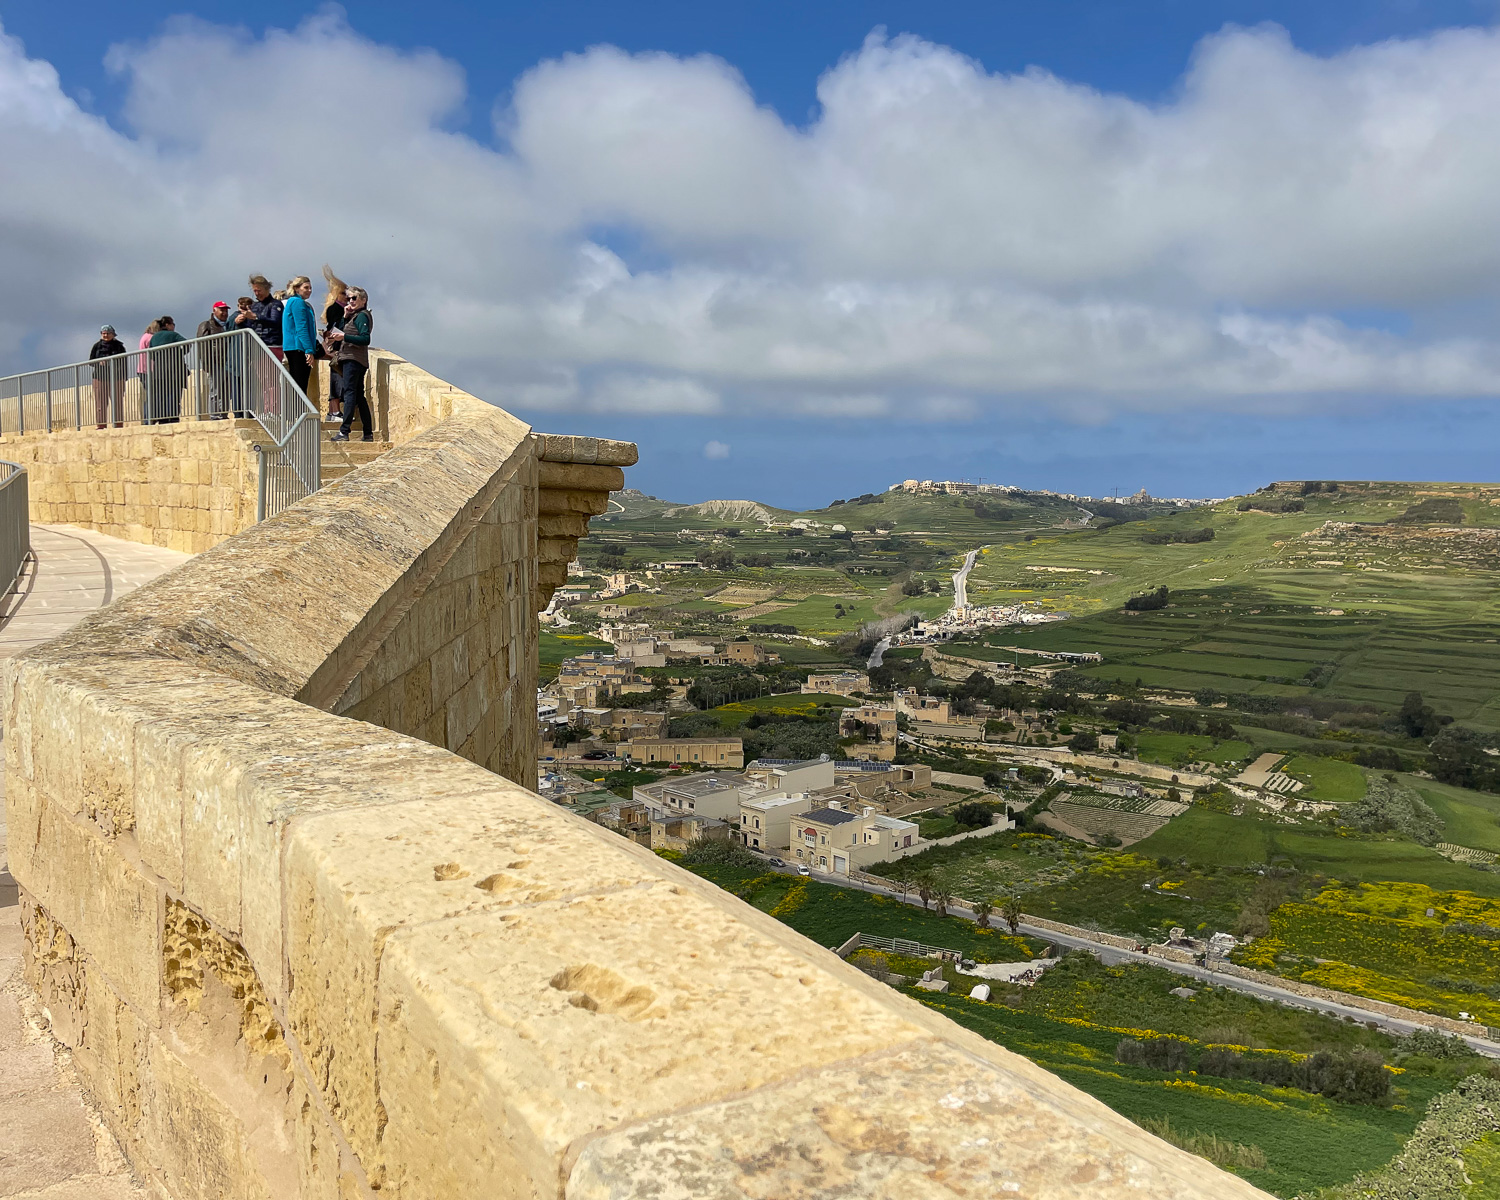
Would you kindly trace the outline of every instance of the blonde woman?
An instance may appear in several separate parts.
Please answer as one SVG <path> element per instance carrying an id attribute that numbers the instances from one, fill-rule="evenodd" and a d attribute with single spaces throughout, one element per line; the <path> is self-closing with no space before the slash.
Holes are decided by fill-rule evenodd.
<path id="1" fill-rule="evenodd" d="M 328 264 L 323 264 L 322 273 L 327 285 L 323 315 L 323 344 L 320 350 L 323 356 L 331 358 L 328 335 L 332 331 L 342 329 L 348 298 L 348 286 L 334 274 Z M 342 376 L 336 364 L 332 364 L 330 371 L 330 399 L 329 420 L 342 420 Z"/>
<path id="2" fill-rule="evenodd" d="M 298 276 L 289 283 L 282 318 L 282 344 L 287 370 L 306 396 L 311 373 L 311 358 L 318 345 L 315 315 L 308 298 L 312 290 L 311 279 L 306 276 Z"/>

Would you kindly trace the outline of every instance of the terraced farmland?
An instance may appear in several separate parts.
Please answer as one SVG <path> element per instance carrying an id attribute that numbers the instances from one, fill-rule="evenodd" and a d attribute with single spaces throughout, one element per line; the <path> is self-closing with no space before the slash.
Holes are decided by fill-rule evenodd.
<path id="1" fill-rule="evenodd" d="M 998 632 L 983 645 L 954 646 L 954 653 L 998 659 L 1009 657 L 1000 646 L 1102 652 L 1107 660 L 1084 673 L 1154 687 L 1290 695 L 1316 690 L 1393 709 L 1409 691 L 1420 691 L 1437 709 L 1477 726 L 1500 729 L 1500 495 L 1500 488 L 1463 485 L 1346 484 L 1344 494 L 1306 497 L 1306 511 L 1286 514 L 1242 512 L 1231 502 L 1169 518 L 1053 536 L 996 548 L 982 557 L 970 589 L 977 599 L 1027 597 L 1079 618 L 1067 623 Z M 1459 529 L 1387 523 L 1435 493 L 1457 497 L 1467 526 Z M 1129 595 L 1163 583 L 1172 590 L 1168 609 L 1131 613 L 1117 606 Z M 1213 541 L 1182 545 L 1143 545 L 1141 534 L 1190 528 L 1213 528 Z"/>

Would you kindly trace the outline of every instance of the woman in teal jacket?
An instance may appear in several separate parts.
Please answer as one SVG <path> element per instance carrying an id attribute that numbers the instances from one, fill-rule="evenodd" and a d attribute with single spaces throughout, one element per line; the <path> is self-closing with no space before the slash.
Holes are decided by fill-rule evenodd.
<path id="1" fill-rule="evenodd" d="M 305 396 L 307 392 L 312 366 L 312 356 L 317 345 L 316 316 L 308 298 L 311 294 L 312 284 L 308 276 L 297 276 L 288 286 L 289 297 L 284 302 L 282 321 L 282 345 L 287 369 Z"/>

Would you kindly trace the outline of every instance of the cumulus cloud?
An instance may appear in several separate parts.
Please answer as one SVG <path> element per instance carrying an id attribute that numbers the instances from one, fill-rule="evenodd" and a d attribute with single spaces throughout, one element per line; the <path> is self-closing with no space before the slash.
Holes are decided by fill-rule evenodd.
<path id="1" fill-rule="evenodd" d="M 731 453 L 729 444 L 716 440 L 709 440 L 703 448 L 704 457 L 711 460 L 720 460 L 727 459 Z"/>
<path id="2" fill-rule="evenodd" d="M 805 128 L 788 126 L 721 60 L 597 49 L 538 65 L 519 79 L 488 144 L 452 131 L 467 92 L 461 70 L 438 55 L 375 45 L 330 12 L 260 38 L 198 20 L 173 20 L 156 36 L 115 46 L 107 61 L 127 86 L 117 126 L 79 109 L 50 66 L 0 34 L 0 236 L 9 268 L 0 306 L 0 361 L 8 370 L 77 358 L 102 319 L 130 330 L 166 309 L 184 321 L 258 270 L 284 279 L 325 262 L 372 291 L 378 339 L 497 402 L 529 409 L 954 420 L 1020 401 L 1093 414 L 1133 407 L 1310 405 L 1324 398 L 1500 394 L 1500 353 L 1490 328 L 1500 295 L 1500 33 L 1470 28 L 1317 56 L 1299 51 L 1279 28 L 1228 29 L 1201 42 L 1171 99 L 1152 106 L 1033 71 L 997 75 L 949 48 L 877 32 L 819 81 L 819 111 Z M 317 156 L 249 98 L 301 96 L 319 131 Z M 330 127 L 318 91 L 333 78 L 361 97 L 359 119 Z"/>

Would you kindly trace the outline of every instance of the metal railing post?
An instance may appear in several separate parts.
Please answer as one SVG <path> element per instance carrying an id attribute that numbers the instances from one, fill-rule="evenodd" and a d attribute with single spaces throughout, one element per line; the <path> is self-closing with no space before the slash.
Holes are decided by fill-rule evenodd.
<path id="1" fill-rule="evenodd" d="M 256 442 L 255 450 L 258 460 L 258 479 L 256 517 L 257 523 L 264 520 L 266 515 L 266 497 L 269 461 L 264 447 Z"/>

